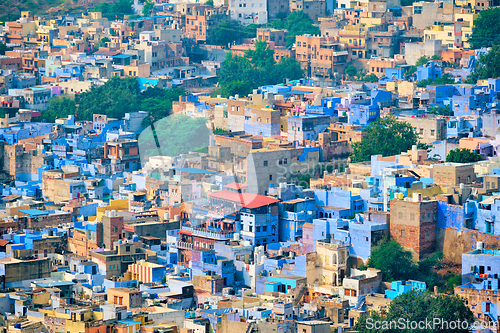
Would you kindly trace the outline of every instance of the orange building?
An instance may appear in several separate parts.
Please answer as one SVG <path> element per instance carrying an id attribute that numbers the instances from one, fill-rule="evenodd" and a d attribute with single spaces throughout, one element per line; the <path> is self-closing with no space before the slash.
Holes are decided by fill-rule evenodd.
<path id="1" fill-rule="evenodd" d="M 220 22 L 228 20 L 229 16 L 227 14 L 227 7 L 214 8 L 208 5 L 197 5 L 191 8 L 191 15 L 185 15 L 185 34 L 198 42 L 206 42 L 210 29 L 217 28 Z"/>
<path id="2" fill-rule="evenodd" d="M 286 30 L 267 28 L 258 28 L 257 31 L 257 35 L 256 39 L 259 40 L 263 41 L 274 42 L 275 47 L 276 46 L 285 46 L 286 44 L 286 40 L 287 32 Z"/>
<path id="3" fill-rule="evenodd" d="M 485 144 L 484 143 L 488 144 L 490 143 L 490 139 L 483 137 L 476 137 L 472 138 L 461 138 L 459 141 L 459 148 L 462 149 L 467 149 L 472 152 L 473 152 L 480 149 L 481 144 Z"/>
<path id="4" fill-rule="evenodd" d="M 440 57 L 441 57 L 443 61 L 459 63 L 463 58 L 468 59 L 470 55 L 474 55 L 474 50 L 449 49 L 444 50 L 440 51 Z"/>
<path id="5" fill-rule="evenodd" d="M 111 288 L 107 290 L 107 297 L 108 303 L 119 305 L 125 305 L 128 309 L 133 308 L 142 307 L 142 292 L 138 290 L 131 289 L 122 287 L 116 288 Z"/>
<path id="6" fill-rule="evenodd" d="M 363 129 L 361 125 L 348 125 L 344 123 L 332 123 L 329 128 L 330 132 L 338 133 L 338 141 L 345 140 L 351 142 L 359 142 L 366 137 L 366 133 L 364 133 L 362 129 Z"/>
<path id="7" fill-rule="evenodd" d="M 334 37 L 324 37 L 318 36 L 305 35 L 301 36 L 296 36 L 296 59 L 301 62 L 302 66 L 307 72 L 308 76 L 333 78 L 334 73 L 338 72 L 342 73 L 347 64 L 350 60 L 349 52 L 343 45 L 337 42 Z"/>
<path id="8" fill-rule="evenodd" d="M 368 73 L 370 74 L 374 74 L 378 77 L 382 77 L 385 76 L 385 69 L 388 68 L 395 68 L 398 63 L 399 65 L 399 62 L 394 59 L 388 58 L 372 58 L 368 60 Z"/>

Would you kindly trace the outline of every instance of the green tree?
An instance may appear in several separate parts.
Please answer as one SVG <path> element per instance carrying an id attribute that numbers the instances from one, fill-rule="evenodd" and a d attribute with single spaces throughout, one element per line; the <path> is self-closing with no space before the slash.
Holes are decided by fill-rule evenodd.
<path id="1" fill-rule="evenodd" d="M 446 282 L 445 291 L 449 293 L 453 293 L 456 286 L 458 286 L 462 285 L 462 276 L 460 273 L 456 274 L 452 273 L 450 273 L 445 276 L 445 277 Z"/>
<path id="2" fill-rule="evenodd" d="M 357 142 L 352 144 L 353 153 L 351 158 L 352 162 L 358 162 L 369 161 L 372 155 L 394 156 L 408 150 L 414 145 L 418 143 L 418 136 L 412 126 L 407 122 L 398 121 L 394 116 L 390 116 L 383 119 L 380 119 L 363 129 L 367 136 L 361 142 Z M 390 142 L 392 144 L 386 144 Z"/>
<path id="3" fill-rule="evenodd" d="M 446 158 L 446 162 L 465 163 L 471 163 L 476 162 L 482 160 L 482 159 L 481 155 L 464 148 L 460 149 L 461 148 L 456 148 L 458 149 L 451 150 L 448 154 Z"/>
<path id="4" fill-rule="evenodd" d="M 178 100 L 180 96 L 186 95 L 183 90 L 177 88 L 171 89 L 164 89 L 156 87 L 149 87 L 145 91 L 141 92 L 139 97 L 140 101 L 140 110 L 145 111 L 149 113 L 148 117 L 144 118 L 143 125 L 145 127 L 149 125 L 153 122 L 165 117 L 171 114 L 172 102 Z"/>
<path id="5" fill-rule="evenodd" d="M 242 96 L 246 96 L 251 93 L 253 89 L 252 85 L 245 81 L 236 80 L 238 81 L 232 81 L 225 84 L 213 90 L 212 91 L 211 96 L 215 97 L 220 95 L 222 97 L 228 98 L 228 97 L 237 95 Z"/>
<path id="6" fill-rule="evenodd" d="M 221 128 L 215 128 L 215 131 L 214 129 L 213 134 L 227 133 L 226 132 L 228 131 Z"/>
<path id="7" fill-rule="evenodd" d="M 214 5 L 214 1 L 212 0 L 207 0 L 205 3 L 205 5 L 208 5 L 213 7 Z"/>
<path id="8" fill-rule="evenodd" d="M 75 96 L 75 100 L 79 105 L 77 115 L 79 119 L 88 120 L 92 119 L 92 114 L 105 114 L 109 117 L 116 118 L 122 118 L 126 112 L 134 112 L 139 111 L 140 105 L 140 99 L 139 95 L 140 91 L 137 78 L 131 77 L 120 78 L 115 76 L 110 78 L 104 85 L 98 86 L 93 86 L 90 90 Z"/>
<path id="9" fill-rule="evenodd" d="M 269 46 L 266 41 L 259 41 L 261 40 L 255 42 L 254 49 L 250 49 L 245 52 L 245 57 L 249 60 L 254 67 L 261 68 L 268 68 L 272 67 L 275 63 L 274 58 L 274 52 Z"/>
<path id="10" fill-rule="evenodd" d="M 396 240 L 382 240 L 377 246 L 372 249 L 370 257 L 368 261 L 368 267 L 375 268 L 381 270 L 384 280 L 388 281 L 403 280 L 414 278 L 417 268 L 412 259 L 412 254 L 410 251 L 404 250 Z"/>
<path id="11" fill-rule="evenodd" d="M 405 69 L 405 73 L 404 74 L 406 79 L 407 79 L 413 75 L 417 70 L 417 67 L 415 66 L 410 66 Z"/>
<path id="12" fill-rule="evenodd" d="M 61 118 L 65 118 L 69 115 L 75 115 L 76 109 L 76 104 L 73 98 L 62 96 L 55 96 L 50 100 L 50 104 L 48 109 L 42 113 L 41 119 L 46 119 L 47 122 L 51 123 L 55 122 L 55 119 Z"/>
<path id="13" fill-rule="evenodd" d="M 304 72 L 299 61 L 297 59 L 288 57 L 283 57 L 273 68 L 271 74 L 271 78 L 269 79 L 269 83 L 277 84 L 280 83 L 284 83 L 285 79 L 294 80 L 300 79 L 304 77 Z"/>
<path id="14" fill-rule="evenodd" d="M 467 80 L 468 83 L 475 83 L 479 79 L 485 79 L 492 78 L 500 76 L 500 45 L 494 45 L 488 53 L 480 56 L 478 61 L 472 72 L 469 76 Z"/>
<path id="15" fill-rule="evenodd" d="M 438 105 L 440 106 L 435 106 L 428 109 L 428 113 L 437 115 L 446 116 L 453 116 L 453 112 L 450 106 L 448 105 Z"/>
<path id="16" fill-rule="evenodd" d="M 469 328 L 475 320 L 472 312 L 465 304 L 463 298 L 455 295 L 435 295 L 428 291 L 424 292 L 412 290 L 397 297 L 390 303 L 387 310 L 377 311 L 373 311 L 368 315 L 361 316 L 355 326 L 354 330 L 361 333 L 375 332 L 392 333 L 407 332 L 411 333 L 456 332 L 469 332 Z M 413 322 L 417 324 L 421 322 L 425 324 L 427 322 L 434 323 L 436 319 L 441 323 L 447 323 L 446 327 L 443 325 L 415 327 L 405 324 Z M 458 327 L 449 324 L 456 324 L 458 320 L 462 324 Z"/>
<path id="17" fill-rule="evenodd" d="M 473 49 L 488 47 L 500 44 L 500 20 L 498 19 L 500 16 L 500 7 L 488 8 L 490 9 L 483 10 L 479 13 L 478 17 L 474 19 L 474 24 L 475 28 L 471 36 L 468 41 Z"/>
<path id="18" fill-rule="evenodd" d="M 6 50 L 7 51 L 9 51 L 12 49 L 8 47 L 7 46 L 7 45 L 3 43 L 0 43 L 0 55 L 5 55 Z"/>
<path id="19" fill-rule="evenodd" d="M 442 57 L 439 55 L 434 55 L 429 59 L 432 60 L 442 60 Z"/>
<path id="20" fill-rule="evenodd" d="M 352 78 L 357 75 L 357 69 L 356 67 L 352 65 L 348 65 L 345 69 L 345 74 Z"/>
<path id="21" fill-rule="evenodd" d="M 455 83 L 455 81 L 449 74 L 445 74 L 440 77 L 438 77 L 434 79 L 428 79 L 422 80 L 417 82 L 417 87 L 425 87 L 429 85 L 434 85 L 451 84 Z"/>
<path id="22" fill-rule="evenodd" d="M 320 29 L 314 25 L 314 21 L 303 11 L 294 11 L 288 15 L 285 19 L 277 20 L 272 23 L 272 27 L 276 29 L 284 29 L 288 30 L 287 39 L 286 37 L 287 46 L 290 47 L 295 43 L 295 36 L 300 35 L 307 34 L 316 35 L 320 35 L 321 33 Z"/>
<path id="23" fill-rule="evenodd" d="M 89 11 L 97 12 L 101 12 L 103 16 L 109 20 L 113 20 L 117 18 L 119 19 L 123 19 L 125 15 L 129 15 L 133 14 L 132 6 L 133 0 L 119 0 L 114 3 L 103 2 L 98 5 Z"/>
<path id="24" fill-rule="evenodd" d="M 216 29 L 210 29 L 207 38 L 207 42 L 212 45 L 226 46 L 226 47 L 234 42 L 243 40 L 245 38 L 254 38 L 256 35 L 256 25 L 251 25 L 247 27 L 243 27 L 239 22 L 235 21 L 224 21 L 219 24 Z"/>
<path id="25" fill-rule="evenodd" d="M 372 73 L 368 75 L 365 75 L 361 80 L 361 81 L 373 83 L 378 82 L 379 78 L 374 74 Z"/>
<path id="26" fill-rule="evenodd" d="M 146 0 L 143 6 L 142 11 L 143 16 L 145 16 L 146 17 L 151 15 L 154 7 L 154 2 L 150 0 Z"/>
<path id="27" fill-rule="evenodd" d="M 242 96 L 250 94 L 254 87 L 270 84 L 282 83 L 286 79 L 295 80 L 303 77 L 303 71 L 299 62 L 295 58 L 284 57 L 276 64 L 274 60 L 274 51 L 269 49 L 265 42 L 257 42 L 256 49 L 249 52 L 243 57 L 233 55 L 228 53 L 220 71 L 219 80 L 219 88 L 212 90 L 212 96 L 220 95 L 226 97 L 233 96 L 237 94 Z"/>
<path id="28" fill-rule="evenodd" d="M 262 81 L 259 71 L 254 68 L 250 60 L 244 57 L 237 56 L 230 53 L 228 53 L 222 66 L 220 73 L 219 80 L 219 84 L 223 86 L 231 82 L 237 81 L 241 81 L 246 82 L 253 88 L 261 85 Z"/>
<path id="29" fill-rule="evenodd" d="M 422 56 L 417 60 L 416 64 L 417 68 L 419 66 L 422 66 L 426 64 L 430 59 L 426 56 Z"/>

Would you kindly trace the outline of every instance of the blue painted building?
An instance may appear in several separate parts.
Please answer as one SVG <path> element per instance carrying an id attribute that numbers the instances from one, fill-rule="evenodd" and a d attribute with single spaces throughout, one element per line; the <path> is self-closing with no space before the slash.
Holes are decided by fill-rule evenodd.
<path id="1" fill-rule="evenodd" d="M 416 281 L 412 280 L 408 280 L 406 281 L 395 281 L 391 283 L 391 289 L 385 290 L 385 294 L 387 298 L 392 299 L 394 299 L 399 296 L 409 291 L 413 290 L 422 291 L 422 292 L 426 290 L 426 283 L 424 282 Z"/>
<path id="2" fill-rule="evenodd" d="M 286 201 L 279 203 L 279 241 L 293 241 L 302 236 L 302 226 L 306 223 L 310 223 L 316 215 L 316 209 L 315 200 L 311 198 L 300 198 Z"/>
<path id="3" fill-rule="evenodd" d="M 425 64 L 425 65 L 417 67 L 417 73 L 416 71 L 418 81 L 427 80 L 432 80 L 442 76 L 442 68 L 440 65 L 440 61 L 439 63 L 434 61 L 430 61 Z"/>
<path id="4" fill-rule="evenodd" d="M 292 289 L 296 288 L 301 284 L 307 285 L 307 277 L 300 277 L 278 274 L 280 275 L 268 276 L 268 280 L 265 284 L 265 291 L 276 292 L 288 293 Z"/>

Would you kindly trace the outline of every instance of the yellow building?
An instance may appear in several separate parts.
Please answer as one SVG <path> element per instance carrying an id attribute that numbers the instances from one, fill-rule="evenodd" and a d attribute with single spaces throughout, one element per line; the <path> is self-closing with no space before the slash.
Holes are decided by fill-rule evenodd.
<path id="1" fill-rule="evenodd" d="M 344 30 L 339 32 L 338 39 L 339 37 L 339 43 L 347 44 L 351 53 L 351 59 L 366 58 L 366 34 L 367 26 L 363 24 L 357 24 L 344 27 Z"/>
<path id="2" fill-rule="evenodd" d="M 109 206 L 97 207 L 97 211 L 96 216 L 98 220 L 101 220 L 106 211 L 110 211 L 114 210 L 117 211 L 128 210 L 129 206 L 128 203 L 128 199 L 118 199 L 116 200 L 110 200 L 110 202 Z"/>
<path id="3" fill-rule="evenodd" d="M 454 22 L 448 22 L 437 25 L 432 25 L 427 29 L 424 30 L 424 38 L 427 40 L 441 40 L 442 44 L 450 49 L 456 49 L 469 48 L 470 46 L 467 41 L 472 34 L 474 26 L 473 22 L 477 15 L 475 14 L 468 13 L 464 14 L 454 14 Z"/>

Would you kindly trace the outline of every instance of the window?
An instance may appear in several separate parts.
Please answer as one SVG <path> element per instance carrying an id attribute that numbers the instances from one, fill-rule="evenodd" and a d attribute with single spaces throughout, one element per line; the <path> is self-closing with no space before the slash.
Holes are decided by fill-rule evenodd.
<path id="1" fill-rule="evenodd" d="M 269 180 L 272 180 L 272 175 L 269 175 Z"/>
<path id="2" fill-rule="evenodd" d="M 431 135 L 435 135 L 435 130 L 431 130 Z"/>
<path id="3" fill-rule="evenodd" d="M 249 226 L 248 230 L 249 228 L 249 232 L 253 232 L 253 227 L 251 226 Z"/>
<path id="4" fill-rule="evenodd" d="M 426 239 L 429 240 L 431 236 L 431 235 L 430 231 L 426 231 Z"/>
<path id="5" fill-rule="evenodd" d="M 410 213 L 410 220 L 413 220 L 411 221 L 415 220 L 415 214 L 414 213 Z"/>
<path id="6" fill-rule="evenodd" d="M 399 212 L 398 216 L 401 220 L 403 217 L 403 213 L 401 212 Z"/>
<path id="7" fill-rule="evenodd" d="M 263 164 L 263 166 L 268 166 L 268 161 L 264 161 Z"/>
<path id="8" fill-rule="evenodd" d="M 405 238 L 405 230 L 401 230 L 401 238 Z"/>

